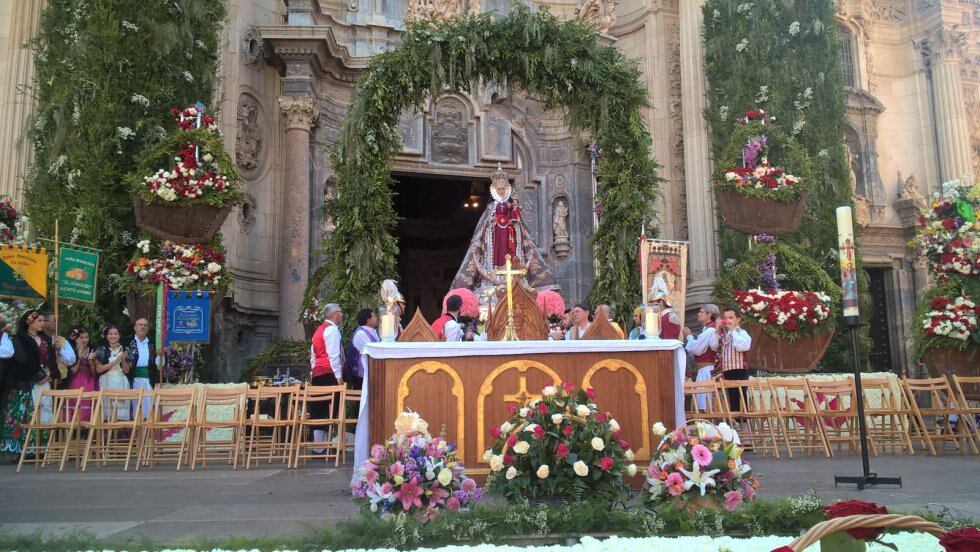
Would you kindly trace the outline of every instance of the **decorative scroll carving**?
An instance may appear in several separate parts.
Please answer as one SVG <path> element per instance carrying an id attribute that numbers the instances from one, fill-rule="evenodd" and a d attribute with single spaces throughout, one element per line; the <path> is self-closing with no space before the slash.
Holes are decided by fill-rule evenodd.
<path id="1" fill-rule="evenodd" d="M 900 193 L 900 198 L 912 200 L 919 207 L 924 208 L 927 204 L 925 199 L 918 187 L 915 175 L 913 174 L 908 177 L 904 182 L 902 189 Z"/>
<path id="2" fill-rule="evenodd" d="M 432 133 L 432 162 L 448 164 L 466 164 L 469 159 L 469 143 L 466 125 L 466 110 L 460 103 L 454 100 L 448 100 L 439 103 L 436 112 L 436 121 Z"/>
<path id="3" fill-rule="evenodd" d="M 259 121 L 261 109 L 256 99 L 248 94 L 241 94 L 239 101 L 237 117 L 238 125 L 236 140 L 236 164 L 246 177 L 255 172 L 260 166 L 260 159 L 262 152 L 263 139 Z"/>
<path id="4" fill-rule="evenodd" d="M 612 326 L 610 322 L 605 316 L 597 315 L 581 337 L 584 340 L 616 340 L 621 339 L 619 332 Z"/>
<path id="5" fill-rule="evenodd" d="M 283 113 L 287 130 L 298 129 L 306 131 L 310 131 L 314 125 L 319 115 L 319 110 L 315 105 L 313 99 L 308 97 L 283 96 L 278 99 L 280 107 Z"/>
<path id="6" fill-rule="evenodd" d="M 966 51 L 966 33 L 959 30 L 957 25 L 949 29 L 940 27 L 928 38 L 916 44 L 920 49 L 928 65 L 948 61 L 957 62 L 962 60 Z"/>
<path id="7" fill-rule="evenodd" d="M 438 342 L 439 340 L 437 336 L 429 324 L 421 313 L 420 309 L 417 309 L 409 324 L 406 326 L 397 339 L 398 342 Z"/>
<path id="8" fill-rule="evenodd" d="M 242 62 L 248 67 L 256 69 L 262 67 L 256 63 L 261 59 L 264 52 L 264 41 L 255 26 L 249 26 L 245 31 L 242 37 Z"/>
<path id="9" fill-rule="evenodd" d="M 553 243 L 552 247 L 558 259 L 563 259 L 568 257 L 571 247 L 568 226 L 569 215 L 568 202 L 566 196 L 560 196 L 555 198 L 553 205 L 553 219 L 552 223 L 553 235 Z"/>
<path id="10" fill-rule="evenodd" d="M 578 16 L 591 24 L 599 33 L 606 34 L 615 24 L 617 20 L 616 9 L 618 4 L 618 0 L 585 0 L 579 7 L 577 12 Z"/>
<path id="11" fill-rule="evenodd" d="M 854 195 L 854 206 L 855 204 L 854 214 L 855 220 L 859 227 L 864 228 L 870 224 L 871 220 L 871 208 L 870 201 L 865 197 L 861 195 Z"/>
<path id="12" fill-rule="evenodd" d="M 536 302 L 536 291 L 526 289 L 523 278 L 519 281 L 524 285 L 514 286 L 513 291 L 514 316 L 515 332 L 520 340 L 545 340 L 548 336 L 549 326 L 544 316 L 538 308 Z M 499 341 L 505 333 L 508 315 L 506 295 L 506 289 L 501 289 L 497 294 L 497 307 L 493 312 L 487 324 L 487 330 L 488 339 L 492 341 Z"/>

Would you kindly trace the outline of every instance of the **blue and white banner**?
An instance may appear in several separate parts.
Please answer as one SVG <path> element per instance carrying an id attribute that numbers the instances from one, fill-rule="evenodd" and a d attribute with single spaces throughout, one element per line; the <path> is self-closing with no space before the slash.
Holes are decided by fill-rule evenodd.
<path id="1" fill-rule="evenodd" d="M 168 290 L 166 294 L 166 322 L 165 345 L 182 342 L 208 343 L 210 339 L 211 292 L 203 291 L 178 291 Z"/>

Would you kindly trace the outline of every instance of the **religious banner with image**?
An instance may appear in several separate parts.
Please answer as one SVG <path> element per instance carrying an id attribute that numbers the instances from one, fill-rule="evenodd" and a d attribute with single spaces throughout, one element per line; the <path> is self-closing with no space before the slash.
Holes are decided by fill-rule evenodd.
<path id="1" fill-rule="evenodd" d="M 57 294 L 60 299 L 91 303 L 95 303 L 96 291 L 96 281 L 99 259 L 99 250 L 68 244 L 60 244 L 58 255 L 58 285 Z"/>
<path id="2" fill-rule="evenodd" d="M 676 312 L 680 320 L 680 325 L 684 327 L 684 318 L 686 303 L 687 242 L 655 239 L 642 239 L 640 256 L 641 264 L 641 275 L 644 301 L 652 303 L 662 298 L 666 300 L 672 311 Z M 645 258 L 645 271 L 642 264 Z"/>

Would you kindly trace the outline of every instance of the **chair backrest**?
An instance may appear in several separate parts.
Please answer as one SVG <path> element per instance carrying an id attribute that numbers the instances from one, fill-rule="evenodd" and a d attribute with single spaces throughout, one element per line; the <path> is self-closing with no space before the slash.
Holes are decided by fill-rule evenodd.
<path id="1" fill-rule="evenodd" d="M 857 407 L 855 401 L 856 391 L 852 377 L 842 377 L 844 378 L 826 381 L 816 380 L 808 380 L 808 384 L 817 409 L 821 411 L 847 412 Z"/>
<path id="2" fill-rule="evenodd" d="M 731 413 L 751 413 L 762 412 L 766 409 L 760 407 L 762 389 L 758 380 L 729 380 L 721 379 L 717 381 L 717 386 L 720 392 L 727 393 L 727 390 L 736 389 L 740 396 L 740 409 L 737 411 L 733 411 L 728 401 L 724 400 L 721 401 L 724 408 Z"/>
<path id="3" fill-rule="evenodd" d="M 102 423 L 129 423 L 138 419 L 139 410 L 142 406 L 144 394 L 144 389 L 134 389 L 113 390 L 108 389 L 98 391 L 97 398 L 93 404 L 92 417 L 93 422 Z M 133 410 L 131 404 L 137 405 L 135 411 L 130 412 L 128 419 L 119 420 L 119 404 L 127 405 L 129 410 Z"/>
<path id="4" fill-rule="evenodd" d="M 158 389 L 151 390 L 152 402 L 151 409 L 148 419 L 152 422 L 162 422 L 166 421 L 165 416 L 170 409 L 185 408 L 189 409 L 186 420 L 190 419 L 193 413 L 193 408 L 197 394 L 195 389 L 191 388 L 171 389 Z M 184 425 L 183 421 L 174 421 L 175 425 Z"/>
<path id="5" fill-rule="evenodd" d="M 955 398 L 953 394 L 952 389 L 945 377 L 928 378 L 920 379 L 910 379 L 903 377 L 902 383 L 913 398 L 918 394 L 923 394 L 928 398 L 930 406 L 928 408 L 934 410 L 944 410 L 955 406 Z"/>
<path id="6" fill-rule="evenodd" d="M 331 412 L 334 408 L 334 405 L 338 402 L 342 405 L 344 402 L 345 385 L 329 386 L 314 386 L 310 385 L 305 387 L 300 394 L 298 407 L 300 418 L 308 419 L 320 419 L 320 418 L 310 418 L 310 406 L 319 403 L 325 403 L 327 410 L 327 418 L 322 419 L 335 419 Z"/>
<path id="7" fill-rule="evenodd" d="M 219 388 L 205 387 L 202 397 L 197 410 L 199 423 L 214 422 L 226 422 L 244 419 L 246 404 L 246 388 L 242 387 L 226 388 Z M 209 417 L 209 412 L 212 416 L 217 412 L 221 412 L 220 418 Z M 228 407 L 232 410 L 230 418 L 227 411 Z"/>
<path id="8" fill-rule="evenodd" d="M 816 411 L 807 379 L 801 378 L 794 378 L 774 377 L 766 379 L 772 392 L 771 396 L 776 408 L 780 413 L 802 415 L 811 414 Z"/>
<path id="9" fill-rule="evenodd" d="M 698 407 L 696 400 L 690 400 L 690 412 L 698 412 L 713 413 L 721 411 L 718 392 L 718 387 L 714 380 L 705 380 L 707 381 L 684 382 L 683 392 L 686 397 L 693 397 L 697 395 L 708 395 L 708 399 L 706 403 L 706 408 L 702 410 Z"/>
<path id="10" fill-rule="evenodd" d="M 861 377 L 862 389 L 865 396 L 866 409 L 873 406 L 873 396 L 879 395 L 879 404 L 875 409 L 884 410 L 899 410 L 904 409 L 905 400 L 899 388 L 897 391 L 894 385 L 897 381 L 890 378 L 884 377 L 873 378 L 871 377 Z"/>
<path id="11" fill-rule="evenodd" d="M 969 396 L 975 397 L 980 394 L 980 376 L 965 376 L 953 375 L 951 378 L 956 396 L 962 407 L 968 407 L 969 403 Z M 972 411 L 976 411 L 973 407 Z"/>
<path id="12" fill-rule="evenodd" d="M 77 420 L 77 416 L 78 409 L 74 407 L 81 398 L 83 391 L 82 389 L 56 390 L 42 389 L 38 403 L 43 405 L 48 400 L 50 401 L 52 416 L 50 420 L 40 420 L 44 424 L 62 425 L 72 423 Z"/>
<path id="13" fill-rule="evenodd" d="M 294 400 L 302 393 L 299 385 L 292 386 L 265 386 L 249 391 L 249 399 L 253 400 L 252 411 L 248 417 L 252 420 L 259 420 L 262 413 L 263 405 L 268 405 L 268 420 L 289 420 L 291 413 L 294 408 Z"/>

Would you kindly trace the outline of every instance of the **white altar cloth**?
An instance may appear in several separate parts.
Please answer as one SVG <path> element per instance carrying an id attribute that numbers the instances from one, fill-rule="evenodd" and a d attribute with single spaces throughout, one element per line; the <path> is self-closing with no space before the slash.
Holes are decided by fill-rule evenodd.
<path id="1" fill-rule="evenodd" d="M 494 341 L 472 342 L 384 342 L 368 343 L 362 354 L 375 359 L 438 358 L 469 356 L 494 356 L 525 355 L 547 353 L 557 354 L 566 353 L 595 352 L 613 353 L 662 350 L 674 351 L 675 385 L 675 418 L 679 425 L 685 422 L 683 391 L 687 353 L 679 340 L 645 339 L 641 340 L 583 340 L 561 341 L 524 341 L 510 342 Z M 354 477 L 357 478 L 357 468 L 367 459 L 370 450 L 369 435 L 369 412 L 368 405 L 370 364 L 364 370 L 362 393 L 355 436 Z"/>

